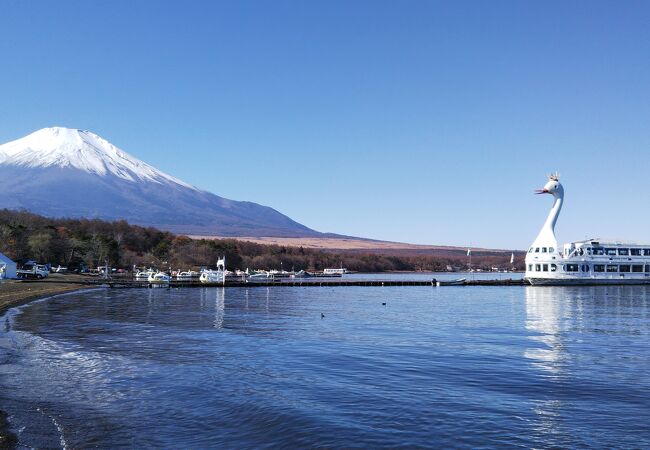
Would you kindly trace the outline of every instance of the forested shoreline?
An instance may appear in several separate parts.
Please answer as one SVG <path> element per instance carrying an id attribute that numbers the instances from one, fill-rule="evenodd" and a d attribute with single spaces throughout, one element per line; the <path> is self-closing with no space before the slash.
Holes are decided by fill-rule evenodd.
<path id="1" fill-rule="evenodd" d="M 412 256 L 340 251 L 326 251 L 307 248 L 260 244 L 232 239 L 194 239 L 149 227 L 132 225 L 123 220 L 111 222 L 93 219 L 48 218 L 24 211 L 2 209 L 0 213 L 0 251 L 20 264 L 30 260 L 64 266 L 72 270 L 86 267 L 91 269 L 108 262 L 110 266 L 129 270 L 135 267 L 151 267 L 181 269 L 213 266 L 219 257 L 226 256 L 227 269 L 252 269 L 321 270 L 327 267 L 345 267 L 349 270 L 363 272 L 403 271 L 445 271 L 447 266 L 466 267 L 467 259 L 463 252 Z M 486 252 L 473 255 L 473 267 L 488 269 L 492 266 L 508 267 L 509 255 L 501 252 Z"/>

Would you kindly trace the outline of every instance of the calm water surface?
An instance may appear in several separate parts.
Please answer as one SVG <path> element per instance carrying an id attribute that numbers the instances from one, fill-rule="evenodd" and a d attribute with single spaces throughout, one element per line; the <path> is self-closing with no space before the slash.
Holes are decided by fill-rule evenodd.
<path id="1" fill-rule="evenodd" d="M 98 290 L 53 298 L 11 311 L 2 321 L 0 336 L 0 408 L 8 411 L 22 445 L 35 447 L 244 448 L 370 447 L 541 448 L 650 448 L 650 287 L 541 287 L 303 287 Z"/>

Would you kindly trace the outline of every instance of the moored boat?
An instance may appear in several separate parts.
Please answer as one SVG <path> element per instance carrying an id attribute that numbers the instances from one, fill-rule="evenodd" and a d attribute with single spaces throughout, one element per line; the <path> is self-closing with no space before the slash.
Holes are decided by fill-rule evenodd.
<path id="1" fill-rule="evenodd" d="M 560 247 L 557 242 L 554 228 L 561 210 L 564 197 L 564 190 L 557 175 L 551 175 L 543 189 L 536 192 L 540 194 L 551 194 L 554 198 L 553 206 L 539 234 L 529 249 L 525 259 L 526 265 L 525 279 L 533 285 L 650 284 L 650 244 L 627 243 L 620 241 L 593 239 L 571 242 Z"/>
<path id="2" fill-rule="evenodd" d="M 176 279 L 180 281 L 187 281 L 198 280 L 201 274 L 201 273 L 196 271 L 190 270 L 186 271 L 182 271 L 180 272 L 176 275 Z"/>
<path id="3" fill-rule="evenodd" d="M 217 263 L 217 270 L 212 270 L 208 269 L 201 272 L 199 279 L 202 283 L 225 283 L 226 277 L 225 261 L 225 257 L 219 259 Z"/>
<path id="4" fill-rule="evenodd" d="M 171 276 L 164 272 L 159 272 L 155 273 L 151 273 L 147 280 L 150 284 L 168 284 L 171 280 Z"/>
<path id="5" fill-rule="evenodd" d="M 150 270 L 139 271 L 134 275 L 134 279 L 137 281 L 148 281 L 149 277 L 156 274 L 156 271 L 149 269 Z"/>
<path id="6" fill-rule="evenodd" d="M 431 284 L 439 287 L 442 286 L 455 286 L 464 285 L 466 280 L 465 278 L 460 278 L 462 279 L 448 280 L 439 280 L 433 279 Z"/>
<path id="7" fill-rule="evenodd" d="M 340 277 L 345 274 L 347 273 L 347 269 L 342 267 L 340 268 L 325 268 L 320 276 L 329 277 Z"/>
<path id="8" fill-rule="evenodd" d="M 201 272 L 199 279 L 202 283 L 223 283 L 225 279 L 225 275 L 224 271 L 216 270 L 209 270 L 209 269 Z"/>

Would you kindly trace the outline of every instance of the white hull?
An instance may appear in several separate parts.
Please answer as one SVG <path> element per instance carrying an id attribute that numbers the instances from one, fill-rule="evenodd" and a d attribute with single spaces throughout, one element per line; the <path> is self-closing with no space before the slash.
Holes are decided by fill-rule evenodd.
<path id="1" fill-rule="evenodd" d="M 580 285 L 584 286 L 603 285 L 641 285 L 650 284 L 650 278 L 599 278 L 595 277 L 557 278 L 545 278 L 527 277 L 525 278 L 532 286 L 573 286 Z"/>

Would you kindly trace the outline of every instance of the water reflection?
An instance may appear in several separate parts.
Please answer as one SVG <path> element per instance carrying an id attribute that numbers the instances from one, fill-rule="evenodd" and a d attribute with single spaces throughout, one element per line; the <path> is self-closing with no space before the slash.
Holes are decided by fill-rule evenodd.
<path id="1" fill-rule="evenodd" d="M 561 322 L 566 306 L 564 293 L 561 287 L 538 287 L 528 286 L 525 291 L 526 307 L 526 329 L 532 332 L 528 338 L 542 345 L 540 345 L 525 349 L 524 356 L 532 361 L 534 365 L 552 374 L 559 374 L 563 348 L 561 340 Z"/>
<path id="2" fill-rule="evenodd" d="M 215 313 L 214 328 L 219 329 L 223 328 L 224 319 L 225 311 L 225 287 L 215 289 Z"/>
<path id="3" fill-rule="evenodd" d="M 527 286 L 525 290 L 526 312 L 526 328 L 530 333 L 528 338 L 538 344 L 525 349 L 524 356 L 532 361 L 535 366 L 553 374 L 560 375 L 570 356 L 563 337 L 569 333 L 588 334 L 592 333 L 603 334 L 617 333 L 638 334 L 647 330 L 644 319 L 648 317 L 648 300 L 650 293 L 650 286 L 593 286 L 571 287 L 539 287 Z"/>
<path id="4" fill-rule="evenodd" d="M 632 349 L 632 356 L 622 354 L 638 343 L 638 336 L 648 335 L 648 299 L 650 295 L 650 286 L 585 286 L 581 287 L 525 287 L 526 316 L 525 325 L 530 343 L 523 351 L 523 355 L 537 372 L 537 381 L 541 387 L 541 395 L 532 402 L 532 410 L 538 420 L 533 429 L 546 443 L 567 442 L 572 438 L 566 432 L 564 424 L 575 411 L 577 402 L 567 400 L 574 391 L 580 390 L 585 398 L 602 399 L 608 396 L 614 398 L 620 394 L 614 387 L 602 388 L 605 379 L 620 376 L 615 373 L 622 364 L 621 359 L 637 358 Z M 601 347 L 618 348 L 620 354 L 613 352 L 604 357 Z M 622 397 L 626 398 L 633 395 L 628 389 Z"/>

